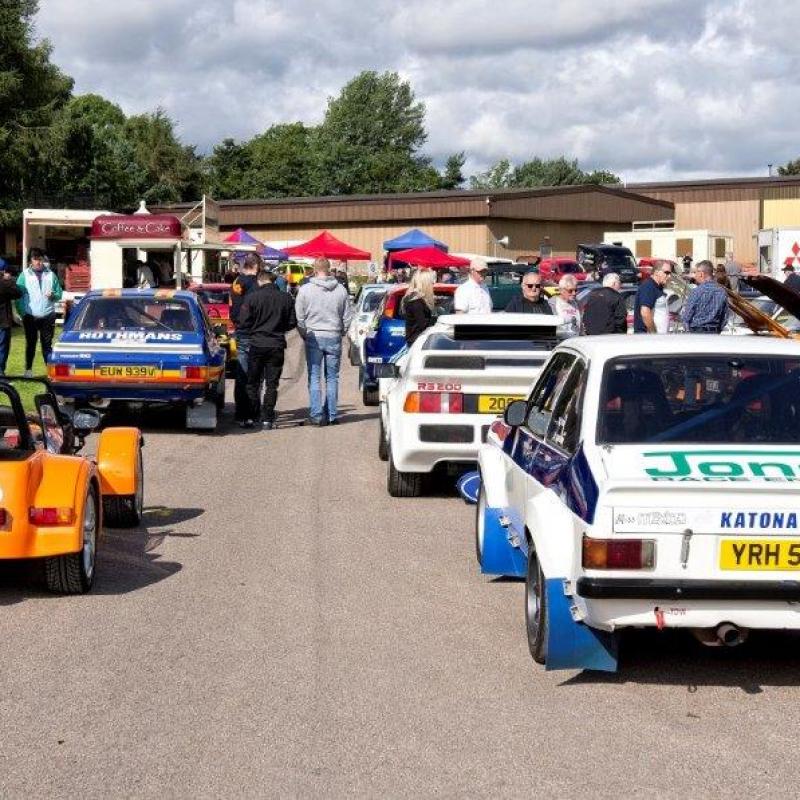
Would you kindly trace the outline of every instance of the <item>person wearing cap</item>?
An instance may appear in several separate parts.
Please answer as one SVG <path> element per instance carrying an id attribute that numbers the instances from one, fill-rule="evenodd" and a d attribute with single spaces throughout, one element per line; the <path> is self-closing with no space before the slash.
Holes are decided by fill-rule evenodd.
<path id="1" fill-rule="evenodd" d="M 16 284 L 4 259 L 0 258 L 0 374 L 4 376 L 10 351 L 11 337 L 13 321 L 12 301 L 22 297 L 22 291 Z"/>
<path id="2" fill-rule="evenodd" d="M 57 277 L 45 262 L 43 250 L 36 248 L 31 248 L 29 256 L 29 265 L 19 274 L 16 284 L 22 293 L 16 303 L 18 311 L 22 319 L 26 342 L 25 359 L 25 377 L 32 377 L 32 368 L 36 350 L 37 339 L 41 341 L 42 357 L 46 364 L 51 352 L 56 320 L 55 303 L 61 299 L 62 289 Z"/>
<path id="3" fill-rule="evenodd" d="M 458 286 L 454 294 L 454 313 L 488 314 L 492 312 L 492 300 L 488 288 L 484 285 L 488 269 L 487 265 L 477 260 L 473 260 L 470 266 L 468 279 Z"/>
<path id="4" fill-rule="evenodd" d="M 800 293 L 800 276 L 796 273 L 792 264 L 786 264 L 783 269 L 785 278 L 784 281 L 784 285 L 788 288 L 799 293 Z"/>

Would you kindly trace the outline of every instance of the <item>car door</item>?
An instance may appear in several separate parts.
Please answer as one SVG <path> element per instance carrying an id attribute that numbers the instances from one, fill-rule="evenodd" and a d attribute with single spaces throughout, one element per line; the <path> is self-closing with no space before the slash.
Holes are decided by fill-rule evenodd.
<path id="1" fill-rule="evenodd" d="M 577 357 L 568 350 L 554 354 L 542 371 L 529 396 L 525 422 L 516 429 L 507 478 L 507 489 L 511 507 L 514 511 L 512 522 L 521 534 L 525 526 L 521 516 L 528 498 L 542 489 L 540 481 L 543 462 L 538 459 L 538 451 L 546 436 L 550 423 L 555 403 Z"/>

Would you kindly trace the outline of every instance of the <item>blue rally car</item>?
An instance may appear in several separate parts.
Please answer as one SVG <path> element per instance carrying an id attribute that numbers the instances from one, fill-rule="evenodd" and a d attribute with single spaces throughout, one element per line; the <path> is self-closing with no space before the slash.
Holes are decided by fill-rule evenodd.
<path id="1" fill-rule="evenodd" d="M 405 345 L 405 322 L 401 301 L 407 290 L 408 286 L 404 284 L 389 288 L 374 318 L 373 327 L 364 340 L 364 361 L 360 374 L 363 404 L 369 406 L 379 405 L 377 365 L 390 362 L 391 358 Z M 452 307 L 456 284 L 437 283 L 434 287 L 435 310 L 437 315 L 449 313 Z"/>
<path id="2" fill-rule="evenodd" d="M 196 294 L 186 291 L 143 289 L 91 291 L 83 297 L 70 316 L 48 362 L 48 375 L 58 395 L 77 404 L 107 405 L 109 401 L 185 404 L 187 428 L 214 429 L 225 400 L 225 352 Z"/>

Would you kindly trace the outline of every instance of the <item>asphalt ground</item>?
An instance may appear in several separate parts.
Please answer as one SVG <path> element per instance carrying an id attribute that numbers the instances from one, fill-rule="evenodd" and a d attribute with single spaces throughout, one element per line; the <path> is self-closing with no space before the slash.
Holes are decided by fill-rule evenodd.
<path id="1" fill-rule="evenodd" d="M 0 797 L 566 797 L 758 797 L 796 794 L 800 640 L 790 635 L 755 636 L 738 650 L 704 649 L 684 634 L 634 633 L 623 640 L 619 673 L 544 672 L 528 656 L 523 627 L 523 584 L 482 577 L 474 560 L 473 511 L 455 496 L 448 481 L 441 481 L 422 499 L 390 499 L 385 490 L 385 465 L 376 458 L 376 411 L 360 405 L 355 369 L 346 366 L 341 377 L 343 424 L 329 428 L 299 427 L 308 400 L 297 339 L 287 355 L 278 430 L 241 432 L 227 421 L 219 436 L 182 432 L 169 414 L 145 417 L 146 515 L 142 528 L 105 533 L 94 593 L 78 597 L 54 597 L 40 591 L 33 570 L 5 564 L 0 572 L 0 630 L 3 658 L 0 686 Z"/>

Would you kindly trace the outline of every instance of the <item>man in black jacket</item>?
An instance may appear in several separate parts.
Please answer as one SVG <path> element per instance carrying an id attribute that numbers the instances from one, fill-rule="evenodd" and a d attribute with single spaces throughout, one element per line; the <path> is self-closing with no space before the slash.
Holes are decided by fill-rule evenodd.
<path id="1" fill-rule="evenodd" d="M 249 337 L 250 345 L 247 379 L 247 393 L 250 411 L 242 427 L 252 427 L 259 422 L 268 430 L 274 428 L 278 386 L 283 368 L 286 345 L 286 333 L 297 326 L 292 295 L 280 291 L 275 284 L 276 275 L 262 268 L 256 276 L 258 288 L 248 294 L 242 305 L 239 317 L 239 329 Z M 262 379 L 265 383 L 263 406 L 260 394 Z"/>
<path id="2" fill-rule="evenodd" d="M 512 313 L 528 313 L 553 315 L 552 308 L 543 295 L 542 288 L 542 280 L 538 272 L 531 270 L 523 275 L 521 282 L 521 293 L 514 296 L 506 306 L 505 311 Z"/>
<path id="3" fill-rule="evenodd" d="M 235 420 L 243 427 L 249 416 L 249 402 L 247 392 L 250 341 L 247 332 L 241 329 L 240 322 L 241 309 L 247 296 L 257 289 L 256 274 L 264 266 L 260 256 L 255 253 L 248 253 L 245 257 L 239 274 L 234 280 L 231 286 L 230 318 L 235 327 L 237 350 L 237 358 L 234 387 Z"/>
<path id="4" fill-rule="evenodd" d="M 12 300 L 19 299 L 22 295 L 22 291 L 16 284 L 15 278 L 8 270 L 5 260 L 0 257 L 0 375 L 4 375 L 6 368 L 10 350 L 12 327 L 13 323 Z"/>
<path id="5" fill-rule="evenodd" d="M 586 335 L 595 335 L 619 333 L 627 333 L 627 311 L 624 299 L 620 293 L 621 283 L 619 275 L 615 273 L 609 273 L 603 279 L 603 286 L 591 291 L 583 311 L 583 325 Z"/>

